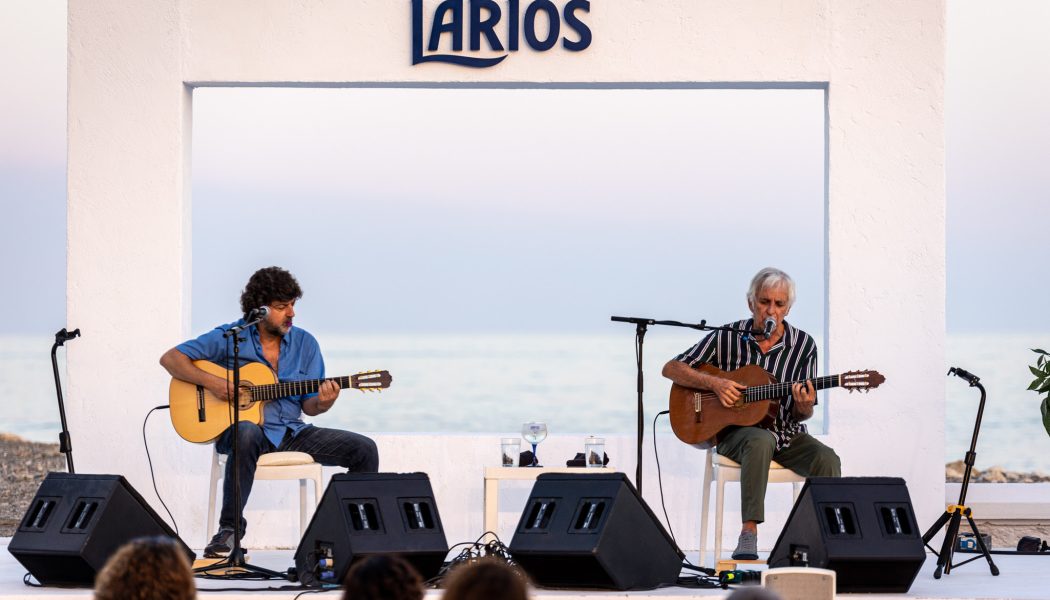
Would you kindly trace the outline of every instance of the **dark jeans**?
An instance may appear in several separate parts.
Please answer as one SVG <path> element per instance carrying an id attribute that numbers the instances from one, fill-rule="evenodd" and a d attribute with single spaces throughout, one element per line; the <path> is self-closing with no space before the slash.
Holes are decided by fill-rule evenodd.
<path id="1" fill-rule="evenodd" d="M 345 467 L 348 472 L 378 472 L 378 452 L 375 442 L 368 437 L 348 431 L 310 426 L 302 430 L 294 438 L 287 435 L 277 449 L 265 436 L 261 427 L 251 422 L 241 421 L 237 426 L 238 435 L 239 470 L 235 473 L 232 455 L 227 459 L 223 490 L 223 501 L 220 516 L 220 527 L 233 529 L 236 518 L 233 484 L 235 475 L 240 482 L 242 515 L 252 488 L 258 459 L 264 453 L 278 451 L 297 451 L 309 454 L 322 465 Z M 230 455 L 232 451 L 232 426 L 217 439 L 215 448 L 217 452 Z M 246 528 L 246 520 L 242 516 L 240 529 L 242 536 Z"/>
<path id="2" fill-rule="evenodd" d="M 754 521 L 760 523 L 764 521 L 764 502 L 768 480 L 769 462 L 774 461 L 804 477 L 819 476 L 841 476 L 840 460 L 835 451 L 806 433 L 801 433 L 792 439 L 789 447 L 775 452 L 775 437 L 771 432 L 757 427 L 740 427 L 724 436 L 715 449 L 718 453 L 741 464 L 741 501 L 742 521 Z"/>

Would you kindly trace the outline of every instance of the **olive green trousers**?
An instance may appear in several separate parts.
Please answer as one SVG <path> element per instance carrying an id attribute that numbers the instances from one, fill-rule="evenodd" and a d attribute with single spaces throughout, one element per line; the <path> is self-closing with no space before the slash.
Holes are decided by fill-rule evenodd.
<path id="1" fill-rule="evenodd" d="M 742 521 L 754 521 L 760 523 L 764 521 L 764 502 L 768 481 L 769 462 L 774 461 L 802 476 L 841 476 L 840 459 L 833 449 L 817 440 L 807 433 L 802 433 L 793 438 L 789 446 L 779 451 L 775 451 L 776 443 L 774 435 L 768 430 L 753 426 L 737 428 L 725 435 L 715 449 L 718 453 L 741 464 L 741 507 Z"/>

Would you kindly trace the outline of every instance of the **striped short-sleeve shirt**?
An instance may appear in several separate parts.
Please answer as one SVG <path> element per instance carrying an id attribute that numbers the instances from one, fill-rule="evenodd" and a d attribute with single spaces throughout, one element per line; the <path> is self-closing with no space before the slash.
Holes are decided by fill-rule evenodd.
<path id="1" fill-rule="evenodd" d="M 780 383 L 816 378 L 817 360 L 816 343 L 810 335 L 784 321 L 785 335 L 767 353 L 763 353 L 753 337 L 729 331 L 713 331 L 690 349 L 674 358 L 693 367 L 703 364 L 710 364 L 724 371 L 732 371 L 747 365 L 758 365 L 774 376 Z M 776 446 L 778 451 L 787 447 L 796 435 L 807 431 L 807 427 L 792 415 L 793 399 L 790 393 L 782 399 L 772 432 L 777 439 Z M 749 318 L 725 326 L 750 331 L 754 327 L 753 319 Z"/>

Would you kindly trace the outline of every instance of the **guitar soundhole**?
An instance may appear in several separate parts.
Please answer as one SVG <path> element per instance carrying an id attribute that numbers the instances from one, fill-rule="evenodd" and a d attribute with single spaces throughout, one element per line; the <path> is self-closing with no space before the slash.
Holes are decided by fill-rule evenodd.
<path id="1" fill-rule="evenodd" d="M 251 407 L 254 402 L 252 389 L 254 385 L 249 382 L 241 382 L 239 397 L 239 407 L 241 410 L 245 410 Z"/>

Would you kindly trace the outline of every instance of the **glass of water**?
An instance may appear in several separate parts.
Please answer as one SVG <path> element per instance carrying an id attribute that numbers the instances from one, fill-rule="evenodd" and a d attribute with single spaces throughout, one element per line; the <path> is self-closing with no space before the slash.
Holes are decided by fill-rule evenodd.
<path id="1" fill-rule="evenodd" d="M 595 468 L 600 468 L 604 467 L 604 455 L 605 439 L 594 436 L 590 436 L 585 439 L 585 463 L 586 467 Z"/>
<path id="2" fill-rule="evenodd" d="M 526 422 L 522 428 L 522 436 L 526 441 L 532 445 L 533 458 L 533 462 L 531 466 L 540 466 L 537 454 L 537 445 L 547 437 L 548 432 L 547 425 L 541 422 Z"/>

